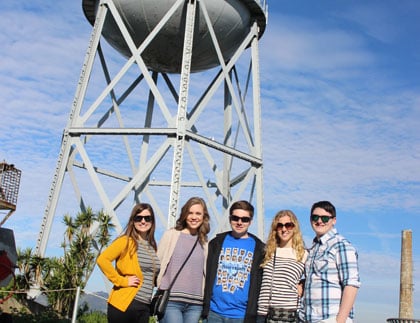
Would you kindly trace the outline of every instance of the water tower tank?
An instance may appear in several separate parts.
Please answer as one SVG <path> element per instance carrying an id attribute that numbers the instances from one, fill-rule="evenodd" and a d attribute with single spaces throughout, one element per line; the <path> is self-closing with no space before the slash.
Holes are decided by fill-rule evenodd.
<path id="1" fill-rule="evenodd" d="M 259 0 L 202 0 L 197 3 L 198 7 L 194 35 L 191 71 L 196 72 L 212 68 L 220 65 L 200 5 L 204 4 L 207 10 L 225 61 L 228 61 L 248 33 L 253 22 L 257 21 L 259 29 L 259 38 L 263 34 L 266 24 L 266 17 Z M 178 9 L 165 24 L 163 28 L 141 55 L 149 69 L 157 72 L 174 73 L 179 73 L 182 59 L 182 54 L 185 24 L 185 5 L 178 8 Z M 136 46 L 140 45 L 177 0 L 114 0 L 115 5 Z M 126 57 L 132 56 L 111 14 L 106 16 L 102 34 L 109 44 Z M 83 0 L 83 11 L 90 24 L 94 23 L 97 10 L 100 0 Z"/>

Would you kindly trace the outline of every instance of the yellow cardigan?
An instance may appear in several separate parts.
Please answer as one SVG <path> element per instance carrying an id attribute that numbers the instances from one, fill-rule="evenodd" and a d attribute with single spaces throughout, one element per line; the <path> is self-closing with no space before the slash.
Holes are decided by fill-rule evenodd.
<path id="1" fill-rule="evenodd" d="M 104 274 L 114 285 L 111 291 L 107 302 L 124 313 L 134 298 L 137 292 L 140 288 L 143 282 L 143 274 L 141 270 L 137 255 L 137 250 L 135 250 L 135 243 L 132 238 L 126 236 L 122 236 L 113 241 L 109 247 L 97 258 L 97 263 Z M 137 276 L 140 280 L 138 287 L 128 287 L 128 277 L 133 275 Z M 133 252 L 126 252 L 127 239 L 129 239 L 129 250 Z M 115 259 L 115 269 L 112 263 Z"/>

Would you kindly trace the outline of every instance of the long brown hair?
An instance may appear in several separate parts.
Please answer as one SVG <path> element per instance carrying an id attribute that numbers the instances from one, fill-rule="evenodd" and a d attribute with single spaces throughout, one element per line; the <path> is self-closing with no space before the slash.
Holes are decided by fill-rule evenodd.
<path id="1" fill-rule="evenodd" d="M 280 218 L 285 216 L 289 216 L 292 223 L 294 224 L 292 242 L 292 248 L 294 249 L 298 261 L 302 261 L 305 252 L 305 248 L 303 239 L 298 220 L 295 214 L 290 210 L 280 210 L 275 216 L 272 221 L 269 235 L 267 240 L 265 249 L 266 249 L 265 257 L 261 265 L 262 268 L 267 264 L 275 252 L 276 248 L 280 245 L 280 239 L 277 233 L 277 224 Z"/>
<path id="2" fill-rule="evenodd" d="M 201 245 L 208 241 L 207 235 L 210 231 L 210 218 L 207 207 L 205 202 L 202 198 L 198 197 L 191 197 L 183 206 L 179 217 L 176 222 L 175 230 L 181 231 L 186 228 L 187 224 L 186 220 L 189 213 L 190 208 L 194 205 L 198 204 L 202 206 L 203 210 L 203 222 L 200 226 L 198 230 L 198 237 Z"/>
<path id="3" fill-rule="evenodd" d="M 137 243 L 138 235 L 134 225 L 134 217 L 140 213 L 145 210 L 149 211 L 152 218 L 151 227 L 146 236 L 148 243 L 152 246 L 155 251 L 157 250 L 157 246 L 154 235 L 155 231 L 156 225 L 155 217 L 153 209 L 151 205 L 147 203 L 139 203 L 134 206 L 131 212 L 125 231 L 122 235 L 132 239 L 129 239 L 127 241 L 126 251 L 129 247 L 129 241 L 132 240 L 134 243 L 135 249 L 131 250 L 131 254 L 137 252 L 138 246 L 138 241 Z"/>

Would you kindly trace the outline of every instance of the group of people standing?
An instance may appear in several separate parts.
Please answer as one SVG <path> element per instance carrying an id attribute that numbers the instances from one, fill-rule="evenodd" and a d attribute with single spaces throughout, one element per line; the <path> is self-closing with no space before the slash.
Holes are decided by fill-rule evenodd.
<path id="1" fill-rule="evenodd" d="M 254 216 L 254 208 L 248 201 L 236 201 L 229 208 L 230 231 L 218 234 L 209 242 L 210 218 L 205 201 L 198 197 L 192 197 L 183 205 L 175 227 L 164 232 L 157 246 L 154 236 L 156 225 L 155 217 L 152 207 L 146 203 L 137 204 L 132 211 L 125 231 L 98 258 L 97 263 L 105 275 L 114 285 L 108 300 L 107 316 L 110 323 L 138 322 L 149 323 L 150 304 L 154 288 L 171 289 L 169 300 L 162 323 L 208 323 L 335 322 L 353 322 L 353 307 L 360 282 L 358 267 L 357 250 L 335 229 L 336 213 L 335 206 L 328 201 L 321 201 L 312 205 L 310 216 L 311 225 L 316 235 L 310 248 L 306 250 L 296 214 L 289 210 L 281 210 L 273 218 L 266 243 L 248 231 Z"/>

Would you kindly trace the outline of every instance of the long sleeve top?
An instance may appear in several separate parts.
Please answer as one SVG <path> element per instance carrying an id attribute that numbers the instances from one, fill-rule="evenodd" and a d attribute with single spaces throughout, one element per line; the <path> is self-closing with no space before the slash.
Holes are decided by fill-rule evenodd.
<path id="1" fill-rule="evenodd" d="M 130 238 L 126 236 L 122 236 L 113 241 L 109 247 L 98 257 L 97 264 L 104 274 L 114 285 L 111 291 L 108 299 L 108 303 L 120 310 L 124 312 L 132 301 L 143 282 L 143 274 L 140 266 L 135 248 L 135 242 Z M 140 280 L 140 284 L 136 287 L 128 287 L 128 277 L 133 275 L 137 276 Z M 126 251 L 130 249 L 130 253 Z M 113 263 L 115 260 L 115 268 Z M 128 249 L 126 247 L 128 242 Z"/>
<path id="2" fill-rule="evenodd" d="M 168 266 L 170 260 L 173 254 L 178 240 L 180 236 L 181 232 L 172 228 L 166 231 L 162 236 L 160 240 L 158 245 L 158 249 L 157 253 L 161 264 L 161 266 L 157 281 L 158 288 L 162 282 L 162 278 L 164 275 Z M 206 268 L 205 264 L 206 262 L 208 250 L 208 243 L 206 243 L 202 246 L 204 254 L 204 262 L 203 267 L 204 267 L 202 288 L 204 293 L 204 286 L 206 271 L 205 273 Z M 199 244 L 196 246 L 198 247 L 201 245 Z"/>
<path id="3" fill-rule="evenodd" d="M 305 264 L 306 278 L 303 301 L 303 315 L 306 322 L 317 322 L 337 315 L 340 305 L 343 291 L 345 286 L 353 286 L 358 289 L 361 285 L 360 281 L 358 265 L 358 255 L 356 250 L 347 239 L 337 233 L 337 229 L 333 228 L 319 239 L 315 239 Z M 353 309 L 348 316 L 353 319 Z"/>
<path id="4" fill-rule="evenodd" d="M 255 322 L 257 315 L 258 295 L 261 287 L 262 275 L 262 269 L 260 265 L 264 257 L 264 252 L 265 245 L 259 238 L 249 232 L 248 234 L 251 238 L 255 240 L 255 247 L 253 260 L 250 273 L 250 280 L 249 295 L 244 322 L 247 323 Z M 219 234 L 209 242 L 209 252 L 207 262 L 207 271 L 202 316 L 207 317 L 210 310 L 210 304 L 218 268 L 219 258 L 223 245 L 223 243 L 227 235 L 231 233 L 230 231 Z"/>

